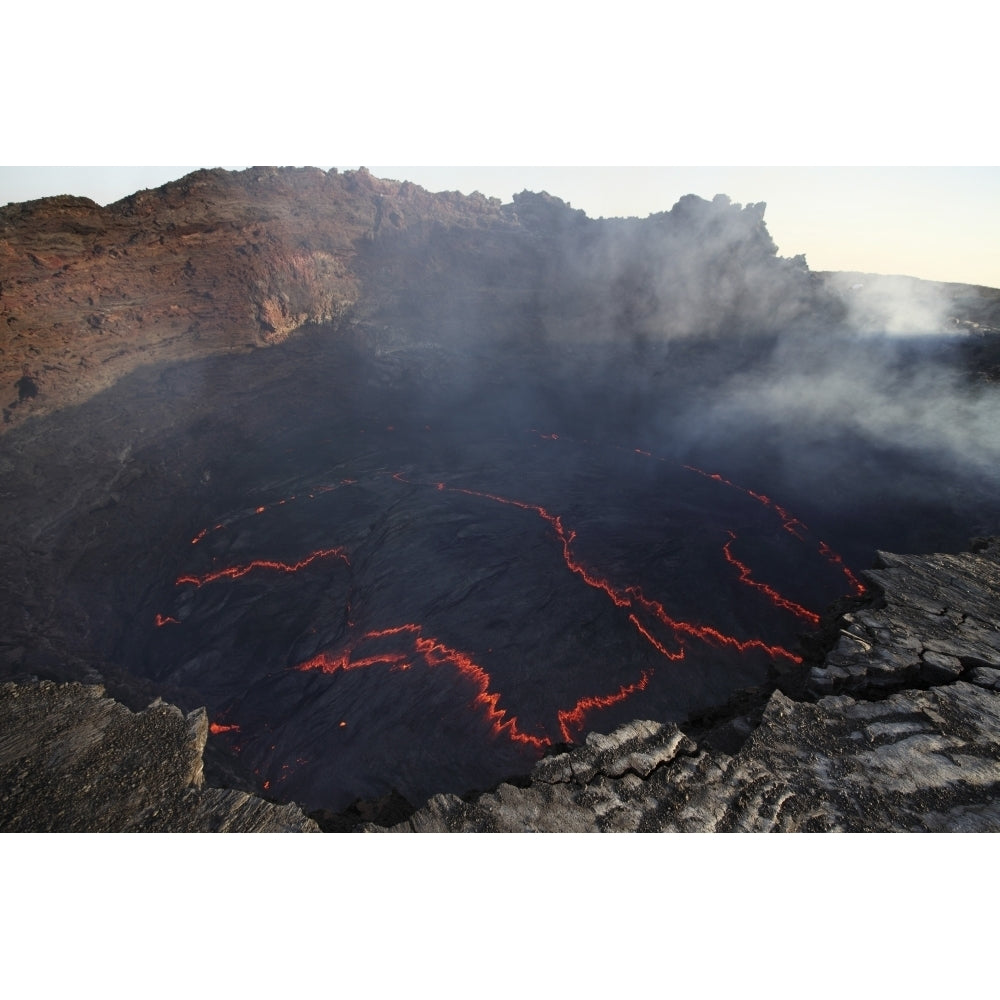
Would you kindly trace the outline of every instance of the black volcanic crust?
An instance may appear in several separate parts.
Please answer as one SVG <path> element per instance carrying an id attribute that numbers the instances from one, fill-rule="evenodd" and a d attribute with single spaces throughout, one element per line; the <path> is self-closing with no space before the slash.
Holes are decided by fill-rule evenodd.
<path id="1" fill-rule="evenodd" d="M 891 694 L 883 677 L 869 691 L 856 682 L 854 697 L 835 695 L 804 702 L 775 691 L 762 704 L 750 692 L 714 715 L 682 728 L 655 722 L 632 722 L 607 735 L 591 733 L 583 746 L 545 756 L 525 778 L 501 783 L 491 793 L 435 796 L 417 811 L 396 792 L 337 813 L 319 810 L 312 817 L 324 831 L 386 830 L 426 832 L 613 831 L 1000 831 L 1000 621 L 996 613 L 1000 573 L 1000 545 L 982 542 L 974 554 L 913 557 L 882 555 L 895 572 L 878 576 L 880 595 L 834 622 L 845 636 L 855 635 L 863 616 L 871 644 L 863 659 L 870 664 L 900 663 L 947 647 L 959 665 L 954 674 L 916 688 L 900 680 Z M 208 729 L 204 711 L 185 716 L 172 706 L 156 704 L 136 716 L 101 695 L 100 688 L 46 683 L 0 686 L 0 720 L 5 734 L 0 751 L 0 830 L 315 830 L 293 805 L 278 808 L 241 793 L 201 788 L 201 755 Z M 835 653 L 812 669 L 814 679 L 839 665 Z M 947 604 L 951 613 L 929 606 L 929 599 Z"/>
<path id="2" fill-rule="evenodd" d="M 867 679 L 852 678 L 853 697 L 839 693 L 804 702 L 774 691 L 761 712 L 716 719 L 714 728 L 697 742 L 676 726 L 652 722 L 633 722 L 607 735 L 589 734 L 585 746 L 540 761 L 527 782 L 506 783 L 489 793 L 464 799 L 440 794 L 394 829 L 399 832 L 644 831 L 789 831 L 1000 831 L 1000 604 L 1000 545 L 979 543 L 975 553 L 905 557 L 882 553 L 883 570 L 869 573 L 880 594 L 835 622 Z M 843 650 L 838 649 L 810 671 L 814 688 L 829 687 L 842 677 Z"/>
<path id="3" fill-rule="evenodd" d="M 636 684 L 649 664 L 649 648 L 609 599 L 568 575 L 552 528 L 535 513 L 487 500 L 495 492 L 551 507 L 579 537 L 574 546 L 594 567 L 616 566 L 619 579 L 641 566 L 649 593 L 732 635 L 755 635 L 766 612 L 746 596 L 718 551 L 730 528 L 738 528 L 740 553 L 775 583 L 793 559 L 787 590 L 821 608 L 846 586 L 807 534 L 790 536 L 773 512 L 742 492 L 685 469 L 690 452 L 653 456 L 622 448 L 665 396 L 675 408 L 753 356 L 732 348 L 721 362 L 713 344 L 669 352 L 671 364 L 622 412 L 615 391 L 582 365 L 571 378 L 546 376 L 562 359 L 550 349 L 519 358 L 477 358 L 439 350 L 371 354 L 318 329 L 290 344 L 205 368 L 194 365 L 150 367 L 78 410 L 19 427 L 5 438 L 8 498 L 3 506 L 5 676 L 98 682 L 136 712 L 160 695 L 189 712 L 207 704 L 211 721 L 260 733 L 256 749 L 228 729 L 211 739 L 210 780 L 268 794 L 263 781 L 309 810 L 339 811 L 355 799 L 378 800 L 393 788 L 411 804 L 442 788 L 428 772 L 395 773 L 392 754 L 406 754 L 412 719 L 385 730 L 378 743 L 392 750 L 364 782 L 329 785 L 363 770 L 306 768 L 312 746 L 373 727 L 392 709 L 400 676 L 354 673 L 356 688 L 291 669 L 322 652 L 335 658 L 360 632 L 418 622 L 425 636 L 476 658 L 495 680 L 501 707 L 562 743 L 555 715 L 585 697 Z M 776 682 L 795 695 L 792 661 L 734 657 L 697 645 L 687 660 L 658 671 L 643 702 L 664 721 L 702 720 L 719 745 L 733 745 L 726 719 L 710 725 L 735 693 L 755 688 L 765 697 Z M 465 740 L 482 754 L 488 747 L 446 666 L 418 679 L 431 703 L 447 705 L 455 720 L 449 733 L 417 732 L 422 751 L 410 761 L 445 759 Z M 299 585 L 264 573 L 198 588 L 174 584 L 181 575 L 263 557 L 289 561 L 330 546 L 342 546 L 351 560 L 318 561 Z M 461 793 L 531 769 L 533 754 L 502 746 L 476 764 L 469 750 L 459 752 L 443 789 Z M 828 539 L 853 538 L 850 562 L 890 525 L 866 506 L 864 518 Z M 795 648 L 802 626 L 778 612 L 771 641 Z M 586 728 L 626 721 L 636 709 L 627 702 L 585 720 Z M 273 713 L 287 714 L 285 757 L 270 758 Z M 924 516 L 935 532 L 966 523 L 938 505 Z M 711 458 L 740 482 L 739 445 Z M 539 676 L 564 686 L 518 703 L 520 690 L 538 691 Z M 357 656 L 411 653 L 412 644 L 364 649 Z M 537 662 L 540 675 L 504 674 L 507 664 Z M 371 716 L 343 716 L 344 690 Z M 622 358 L 615 378 L 627 378 L 637 362 Z M 439 480 L 474 494 L 437 490 Z M 699 371 L 698 388 L 684 384 L 691 369 Z M 920 522 L 910 500 L 907 531 Z M 788 482 L 767 490 L 785 499 Z M 503 655 L 484 657 L 503 641 Z"/>

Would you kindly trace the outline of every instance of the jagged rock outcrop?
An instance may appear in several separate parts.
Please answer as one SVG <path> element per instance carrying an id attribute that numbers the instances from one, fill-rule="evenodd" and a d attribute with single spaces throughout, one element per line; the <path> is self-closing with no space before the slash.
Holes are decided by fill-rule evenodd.
<path id="1" fill-rule="evenodd" d="M 0 382 L 12 391 L 4 400 L 4 425 L 90 398 L 141 364 L 238 352 L 277 344 L 306 324 L 327 324 L 345 338 L 360 329 L 367 344 L 380 349 L 425 343 L 523 345 L 572 336 L 575 342 L 728 332 L 780 327 L 837 309 L 836 301 L 800 262 L 780 259 L 763 222 L 763 205 L 735 206 L 723 195 L 710 202 L 693 195 L 648 220 L 592 220 L 551 195 L 522 192 L 507 206 L 478 194 L 430 193 L 411 183 L 377 179 L 367 171 L 258 167 L 239 172 L 204 170 L 103 207 L 85 198 L 62 196 L 0 207 Z"/>
<path id="2" fill-rule="evenodd" d="M 713 748 L 710 740 L 695 742 L 673 725 L 636 721 L 605 736 L 590 734 L 585 746 L 539 762 L 526 782 L 502 785 L 494 791 L 468 800 L 439 794 L 393 831 L 944 831 L 1000 831 L 1000 622 L 996 613 L 1000 567 L 996 547 L 987 547 L 974 555 L 880 556 L 882 567 L 867 574 L 881 595 L 879 604 L 843 616 L 844 637 L 823 666 L 812 669 L 809 682 L 815 690 L 848 683 L 859 696 L 829 695 L 813 703 L 794 700 L 776 690 L 744 745 L 731 754 Z M 907 682 L 931 684 L 925 690 L 910 688 L 880 698 L 887 683 L 899 688 Z"/>
<path id="3" fill-rule="evenodd" d="M 41 682 L 37 684 L 3 684 L 0 693 L 0 831 L 69 832 L 305 832 L 319 829 L 294 804 L 278 805 L 239 790 L 204 787 L 203 754 L 210 725 L 203 709 L 184 715 L 177 707 L 159 702 L 136 714 L 105 695 L 101 686 Z"/>
<path id="4" fill-rule="evenodd" d="M 981 547 L 979 552 L 909 556 L 878 552 L 876 567 L 865 574 L 881 596 L 881 606 L 860 609 L 843 615 L 839 640 L 822 664 L 812 668 L 808 683 L 813 695 L 897 690 L 905 685 L 946 683 L 967 675 L 980 683 L 986 678 L 1000 675 L 1000 569 L 996 544 Z"/>
<path id="5" fill-rule="evenodd" d="M 104 208 L 85 198 L 62 196 L 0 207 L 0 328 L 5 332 L 0 360 L 0 383 L 8 387 L 27 374 L 39 390 L 31 398 L 3 399 L 6 424 L 17 424 L 27 413 L 41 413 L 89 398 L 142 363 L 208 356 L 278 343 L 305 323 L 342 323 L 357 304 L 362 291 L 358 253 L 386 232 L 429 226 L 471 225 L 499 217 L 499 201 L 453 194 L 433 195 L 412 184 L 377 179 L 368 172 L 265 167 L 236 172 L 201 170 L 155 190 L 141 191 Z"/>

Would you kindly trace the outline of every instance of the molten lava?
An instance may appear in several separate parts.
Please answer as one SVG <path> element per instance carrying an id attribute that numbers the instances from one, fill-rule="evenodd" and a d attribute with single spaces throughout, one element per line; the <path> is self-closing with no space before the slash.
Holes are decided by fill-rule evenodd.
<path id="1" fill-rule="evenodd" d="M 317 560 L 329 558 L 339 558 L 349 565 L 348 555 L 341 547 L 316 550 L 295 564 L 266 560 L 254 560 L 247 564 L 223 568 L 200 576 L 186 575 L 179 576 L 176 581 L 176 585 L 190 584 L 198 587 L 222 579 L 236 580 L 259 568 L 293 574 L 305 568 Z"/>
<path id="2" fill-rule="evenodd" d="M 784 529 L 801 541 L 806 541 L 796 528 L 808 531 L 804 524 L 767 496 L 737 485 L 717 474 L 711 474 L 693 466 L 684 466 L 689 470 L 742 492 L 775 511 L 781 519 Z M 855 597 L 865 593 L 865 587 L 843 562 L 842 558 L 837 554 L 824 542 L 819 541 L 818 552 L 833 566 L 843 573 L 849 584 Z"/>
<path id="3" fill-rule="evenodd" d="M 508 715 L 507 710 L 498 708 L 501 693 L 491 691 L 491 676 L 467 654 L 447 645 L 435 637 L 424 637 L 422 626 L 410 623 L 383 630 L 370 631 L 361 636 L 356 645 L 347 648 L 335 656 L 323 653 L 295 667 L 299 671 L 317 670 L 329 674 L 380 665 L 387 666 L 392 670 L 409 670 L 414 664 L 415 656 L 419 656 L 429 667 L 450 666 L 462 677 L 471 680 L 478 690 L 470 707 L 483 710 L 490 725 L 492 735 L 505 737 L 513 742 L 526 744 L 540 750 L 552 743 L 547 737 L 537 737 L 520 731 L 516 717 Z M 397 652 L 355 657 L 356 646 L 377 640 L 403 636 L 412 637 L 412 653 Z"/>
<path id="4" fill-rule="evenodd" d="M 711 626 L 700 625 L 672 618 L 659 602 L 646 598 L 637 587 L 630 587 L 629 591 L 634 601 L 661 623 L 680 635 L 684 635 L 712 645 L 734 649 L 741 653 L 756 651 L 766 652 L 771 657 L 785 658 L 795 663 L 802 663 L 801 658 L 780 645 L 769 644 L 759 639 L 741 640 L 720 631 Z"/>
<path id="5" fill-rule="evenodd" d="M 602 697 L 588 697 L 580 699 L 572 709 L 567 711 L 561 711 L 557 713 L 558 722 L 564 741 L 568 743 L 574 742 L 574 738 L 570 730 L 570 726 L 576 729 L 578 734 L 583 730 L 587 713 L 596 709 L 606 708 L 624 701 L 631 695 L 646 689 L 651 673 L 643 670 L 640 680 L 631 685 L 622 685 L 619 690 L 614 694 Z"/>
<path id="6" fill-rule="evenodd" d="M 821 541 L 819 544 L 819 551 L 828 561 L 832 565 L 841 570 L 851 586 L 854 596 L 861 596 L 866 592 L 866 588 L 855 576 L 848 567 L 844 564 L 841 556 L 833 551 L 826 543 Z"/>
<path id="7" fill-rule="evenodd" d="M 651 662 L 642 668 L 638 680 L 622 684 L 611 693 L 579 696 L 570 708 L 557 708 L 550 732 L 527 733 L 509 707 L 501 705 L 505 698 L 488 670 L 470 653 L 426 632 L 425 625 L 412 622 L 355 634 L 351 596 L 346 599 L 347 640 L 333 650 L 323 650 L 289 669 L 305 673 L 314 672 L 331 677 L 357 670 L 383 670 L 388 675 L 420 668 L 446 667 L 457 683 L 470 685 L 473 693 L 467 709 L 480 714 L 488 725 L 490 735 L 540 753 L 559 739 L 572 743 L 584 732 L 593 713 L 619 705 L 648 689 L 654 676 L 654 664 L 688 660 L 692 642 L 742 654 L 757 654 L 801 664 L 801 657 L 785 647 L 759 638 L 739 638 L 711 625 L 672 616 L 661 601 L 648 597 L 638 582 L 616 581 L 583 562 L 574 549 L 578 533 L 564 523 L 562 516 L 539 504 L 486 491 L 439 483 L 413 482 L 398 472 L 391 477 L 400 484 L 446 494 L 461 495 L 530 514 L 544 522 L 558 546 L 565 569 L 588 587 L 601 593 L 622 613 L 622 619 L 649 648 Z M 293 575 L 323 560 L 339 560 L 350 567 L 350 556 L 343 547 L 317 549 L 295 562 L 259 559 L 198 574 L 178 575 L 176 584 L 198 588 L 217 581 L 235 581 L 259 570 Z M 765 597 L 771 605 L 816 626 L 820 615 L 781 594 L 776 588 L 755 578 L 749 565 L 733 554 L 738 535 L 732 530 L 722 549 L 723 560 L 737 572 L 740 583 Z M 800 542 L 806 542 L 807 527 L 768 496 L 740 486 L 715 473 L 685 465 L 688 470 L 741 493 L 777 514 L 785 531 Z M 854 593 L 862 593 L 864 588 L 835 552 L 821 541 L 819 555 L 845 575 Z M 300 498 L 293 496 L 247 508 L 239 518 L 259 515 Z M 271 776 L 262 786 L 270 789 L 272 780 L 284 781 L 294 769 L 291 763 L 268 763 Z M 213 734 L 241 732 L 239 725 L 215 722 L 209 727 Z M 312 498 L 338 487 L 327 484 L 299 495 Z M 218 524 L 200 531 L 190 542 L 197 545 L 210 532 L 224 527 Z M 177 618 L 157 614 L 155 625 L 180 624 Z M 629 451 L 644 458 L 665 462 L 645 449 L 634 448 Z M 532 431 L 545 441 L 560 441 L 560 434 Z M 330 725 L 343 731 L 348 721 L 336 715 Z M 339 485 L 353 485 L 354 479 L 343 479 Z"/>
<path id="8" fill-rule="evenodd" d="M 804 531 L 808 530 L 804 524 L 767 496 L 736 484 L 716 473 L 709 473 L 699 468 L 686 464 L 684 468 L 697 474 L 741 492 L 777 513 L 782 522 L 783 528 L 800 541 L 805 541 L 796 529 L 800 528 Z"/>
<path id="9" fill-rule="evenodd" d="M 640 624 L 636 616 L 636 610 L 641 609 L 674 633 L 675 641 L 681 644 L 681 634 L 714 645 L 736 649 L 742 653 L 759 650 L 773 657 L 785 658 L 799 664 L 802 659 L 780 645 L 769 644 L 757 639 L 740 640 L 711 627 L 676 619 L 669 615 L 660 603 L 646 598 L 640 588 L 634 584 L 618 587 L 586 567 L 573 554 L 572 543 L 576 537 L 576 532 L 565 527 L 560 516 L 553 514 L 541 506 L 485 492 L 450 486 L 439 481 L 433 486 L 439 491 L 458 493 L 488 500 L 534 513 L 550 525 L 561 545 L 565 566 L 589 586 L 606 594 L 617 607 L 631 610 L 628 620 L 634 625 L 639 633 L 660 653 L 670 659 L 680 659 L 684 653 L 671 653 Z M 411 485 L 422 485 L 409 482 L 398 473 L 393 476 L 397 481 Z"/>
<path id="10" fill-rule="evenodd" d="M 739 573 L 740 582 L 762 593 L 777 607 L 787 610 L 815 626 L 819 624 L 819 615 L 784 597 L 770 585 L 754 580 L 750 568 L 733 555 L 731 549 L 732 544 L 737 538 L 735 532 L 729 530 L 730 539 L 723 545 L 723 551 L 726 561 L 735 567 Z"/>

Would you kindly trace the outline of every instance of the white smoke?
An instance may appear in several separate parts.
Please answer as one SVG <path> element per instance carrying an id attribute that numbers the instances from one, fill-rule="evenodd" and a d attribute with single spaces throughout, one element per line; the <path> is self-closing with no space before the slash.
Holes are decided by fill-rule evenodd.
<path id="1" fill-rule="evenodd" d="M 936 350 L 921 350 L 921 341 L 887 337 L 868 341 L 834 339 L 820 346 L 812 337 L 794 344 L 789 340 L 778 345 L 767 365 L 730 379 L 721 392 L 715 394 L 704 419 L 707 425 L 717 429 L 760 427 L 794 464 L 808 464 L 809 456 L 801 454 L 805 442 L 823 443 L 828 453 L 842 441 L 845 454 L 864 442 L 868 454 L 888 450 L 925 458 L 941 469 L 993 478 L 1000 469 L 1000 396 L 991 385 L 974 385 L 962 370 L 945 362 Z"/>
<path id="2" fill-rule="evenodd" d="M 903 276 L 895 276 L 834 272 L 826 276 L 826 285 L 842 298 L 847 310 L 846 322 L 850 329 L 862 334 L 918 335 L 954 332 L 955 327 L 948 314 L 950 302 L 942 284 Z"/>

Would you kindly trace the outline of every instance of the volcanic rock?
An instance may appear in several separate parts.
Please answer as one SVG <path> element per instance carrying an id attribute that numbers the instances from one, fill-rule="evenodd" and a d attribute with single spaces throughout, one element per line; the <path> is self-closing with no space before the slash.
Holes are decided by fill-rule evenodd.
<path id="1" fill-rule="evenodd" d="M 762 206 L 741 206 L 689 196 L 672 211 L 641 220 L 591 220 L 552 195 L 522 192 L 507 207 L 480 194 L 430 193 L 411 183 L 374 178 L 365 168 L 354 171 L 258 167 L 239 172 L 201 170 L 154 190 L 142 191 L 103 208 L 87 198 L 62 196 L 0 207 L 0 327 L 6 332 L 0 362 L 0 384 L 17 388 L 18 395 L 5 404 L 5 425 L 89 398 L 141 364 L 231 354 L 276 344 L 307 324 L 329 324 L 348 339 L 363 327 L 367 341 L 386 349 L 428 340 L 529 343 L 545 337 L 594 339 L 624 326 L 640 338 L 667 328 L 710 335 L 722 328 L 779 328 L 836 302 L 803 268 L 779 258 L 762 220 Z M 701 307 L 708 295 L 716 303 L 709 323 Z"/>
<path id="2" fill-rule="evenodd" d="M 210 725 L 203 709 L 184 715 L 177 707 L 159 702 L 136 714 L 104 695 L 102 687 L 44 682 L 0 685 L 0 830 L 7 832 L 305 832 L 319 830 L 294 804 L 277 805 L 238 790 L 205 787 L 203 755 Z"/>
<path id="3" fill-rule="evenodd" d="M 143 363 L 233 353 L 282 341 L 305 323 L 342 323 L 361 296 L 358 253 L 385 229 L 485 222 L 499 218 L 499 201 L 431 194 L 413 185 L 376 179 L 364 169 L 339 175 L 336 170 L 255 168 L 238 173 L 204 169 L 155 190 L 138 192 L 104 208 L 85 198 L 62 196 L 0 207 L 0 323 L 6 334 L 0 362 L 0 385 L 19 383 L 19 397 L 6 407 L 6 424 L 85 399 Z M 31 365 L 31 385 L 21 380 L 23 365 Z"/>
<path id="4" fill-rule="evenodd" d="M 813 701 L 792 699 L 777 689 L 767 698 L 758 725 L 734 716 L 732 726 L 747 733 L 744 744 L 728 754 L 712 735 L 694 740 L 674 724 L 635 720 L 607 734 L 589 733 L 583 745 L 541 759 L 527 778 L 479 795 L 437 794 L 406 820 L 391 828 L 362 823 L 360 830 L 405 832 L 628 831 L 1000 831 L 1000 669 L 997 664 L 1000 630 L 995 614 L 1000 555 L 996 543 L 980 543 L 976 553 L 901 557 L 881 552 L 881 568 L 866 574 L 877 587 L 866 606 L 843 615 L 837 624 L 855 637 L 847 672 L 841 643 L 807 673 L 808 688 L 848 681 L 855 696 L 830 694 Z M 0 824 L 6 830 L 315 830 L 295 805 L 277 806 L 243 792 L 204 787 L 202 758 L 208 727 L 203 710 L 187 714 L 159 702 L 136 714 L 104 696 L 100 687 L 45 682 L 1 687 Z M 362 802 L 340 818 L 326 816 L 326 829 L 347 829 L 369 810 Z M 927 683 L 923 689 L 904 686 L 907 680 Z M 901 689 L 885 695 L 888 679 Z"/>
<path id="5" fill-rule="evenodd" d="M 972 668 L 1000 669 L 1000 576 L 996 541 L 974 553 L 907 556 L 878 552 L 876 567 L 863 573 L 875 589 L 880 606 L 846 613 L 842 619 L 839 639 L 823 663 L 812 668 L 808 683 L 813 694 L 848 693 L 895 689 L 915 683 L 939 683 L 957 679 Z"/>

